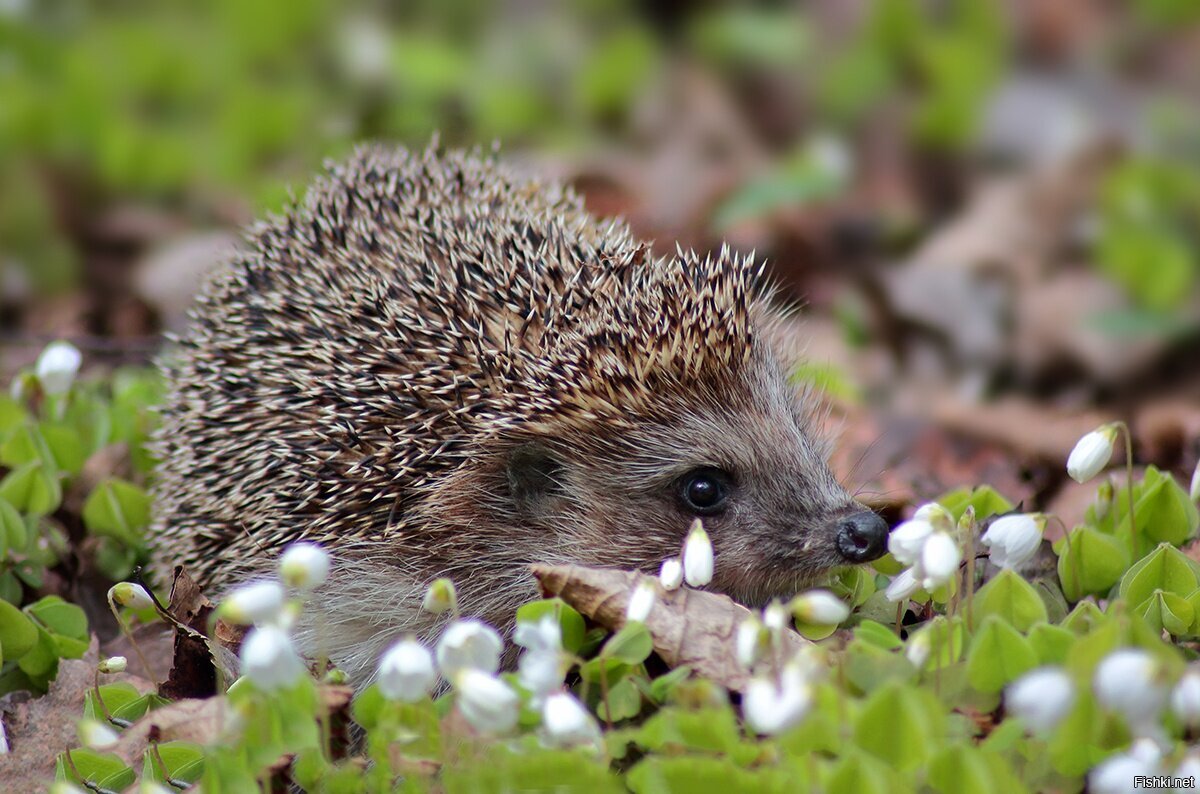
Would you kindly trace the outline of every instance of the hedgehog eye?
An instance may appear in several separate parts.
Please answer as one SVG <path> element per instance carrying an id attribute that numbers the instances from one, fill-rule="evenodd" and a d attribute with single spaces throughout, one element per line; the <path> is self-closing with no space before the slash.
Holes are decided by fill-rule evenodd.
<path id="1" fill-rule="evenodd" d="M 689 472 L 682 480 L 680 486 L 680 498 L 685 508 L 692 512 L 702 515 L 711 515 L 723 509 L 729 493 L 729 475 L 718 469 L 706 467 Z"/>

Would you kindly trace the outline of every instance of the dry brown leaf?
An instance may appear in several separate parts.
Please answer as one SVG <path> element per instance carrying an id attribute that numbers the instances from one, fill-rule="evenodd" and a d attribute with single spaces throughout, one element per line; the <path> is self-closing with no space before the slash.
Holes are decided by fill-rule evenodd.
<path id="1" fill-rule="evenodd" d="M 672 668 L 687 665 L 698 675 L 732 690 L 742 690 L 749 679 L 747 673 L 735 656 L 735 635 L 738 625 L 752 615 L 750 611 L 724 595 L 686 588 L 668 592 L 655 582 L 657 598 L 649 616 L 645 622 L 653 640 L 655 652 Z M 532 570 L 545 592 L 562 599 L 585 616 L 614 631 L 624 626 L 626 608 L 633 589 L 644 575 L 629 571 L 568 565 L 564 566 L 533 565 Z M 787 655 L 798 652 L 810 643 L 790 629 L 784 633 Z"/>
<path id="2" fill-rule="evenodd" d="M 139 768 L 144 750 L 152 742 L 185 741 L 203 745 L 217 742 L 229 707 L 224 698 L 213 697 L 205 699 L 184 699 L 151 711 L 121 733 L 121 738 L 112 750 L 128 765 Z"/>
<path id="3" fill-rule="evenodd" d="M 16 792 L 41 791 L 54 774 L 57 753 L 79 744 L 75 725 L 83 717 L 86 692 L 94 686 L 96 666 L 99 660 L 98 641 L 93 637 L 89 650 L 81 660 L 60 660 L 58 675 L 45 695 L 18 702 L 10 695 L 4 698 L 1 712 L 10 752 L 0 755 L 0 790 Z M 153 690 L 153 685 L 138 676 L 122 675 L 104 675 L 104 683 L 127 682 L 143 693 Z"/>
<path id="4" fill-rule="evenodd" d="M 176 567 L 168 612 L 176 623 L 174 654 L 170 674 L 158 691 L 163 696 L 174 700 L 215 695 L 217 686 L 217 666 L 222 659 L 214 657 L 205 638 L 209 630 L 208 623 L 215 607 L 203 593 L 197 583 L 180 567 Z M 243 633 L 241 629 L 217 622 L 215 638 L 219 647 L 225 648 L 236 654 Z M 236 677 L 233 671 L 222 666 L 221 673 L 228 681 Z"/>

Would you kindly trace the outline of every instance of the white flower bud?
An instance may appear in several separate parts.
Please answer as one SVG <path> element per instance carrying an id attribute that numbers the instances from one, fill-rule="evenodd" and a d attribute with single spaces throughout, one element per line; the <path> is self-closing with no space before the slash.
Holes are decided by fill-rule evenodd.
<path id="1" fill-rule="evenodd" d="M 683 579 L 683 567 L 679 557 L 672 557 L 663 561 L 660 571 L 659 577 L 662 587 L 667 591 L 673 591 L 677 589 L 681 586 Z"/>
<path id="2" fill-rule="evenodd" d="M 956 523 L 952 514 L 938 502 L 930 502 L 922 505 L 916 510 L 911 521 L 922 521 L 930 524 L 934 530 L 943 531 L 949 531 L 955 528 Z"/>
<path id="3" fill-rule="evenodd" d="M 792 611 L 797 620 L 803 623 L 827 626 L 837 625 L 848 618 L 851 611 L 850 607 L 827 590 L 811 590 L 794 598 L 791 603 Z"/>
<path id="4" fill-rule="evenodd" d="M 436 653 L 439 671 L 447 680 L 452 681 L 463 670 L 470 669 L 493 673 L 497 671 L 503 644 L 501 639 L 494 629 L 479 620 L 467 619 L 457 621 L 449 625 L 439 640 Z"/>
<path id="5" fill-rule="evenodd" d="M 313 589 L 324 583 L 328 577 L 330 566 L 330 556 L 317 544 L 305 542 L 297 542 L 288 546 L 279 559 L 279 570 L 281 579 L 289 586 L 305 591 Z"/>
<path id="6" fill-rule="evenodd" d="M 78 732 L 82 745 L 95 750 L 111 747 L 119 741 L 120 735 L 110 726 L 97 720 L 85 718 L 78 723 Z"/>
<path id="7" fill-rule="evenodd" d="M 710 583 L 712 579 L 714 563 L 712 546 L 700 520 L 696 519 L 689 532 L 683 550 L 683 566 L 685 579 L 690 586 L 701 587 Z"/>
<path id="8" fill-rule="evenodd" d="M 383 656 L 379 664 L 377 678 L 380 691 L 389 700 L 405 702 L 415 702 L 427 696 L 436 681 L 436 676 L 432 655 L 424 645 L 412 638 L 406 638 L 394 644 Z"/>
<path id="9" fill-rule="evenodd" d="M 537 623 L 525 622 L 519 623 L 514 634 L 514 643 L 525 649 L 518 662 L 518 680 L 523 688 L 531 693 L 533 706 L 561 686 L 565 672 L 561 640 L 561 628 L 557 620 L 551 615 L 544 615 Z"/>
<path id="10" fill-rule="evenodd" d="M 46 794 L 87 794 L 86 790 L 79 787 L 68 781 L 63 780 L 59 780 L 50 784 Z"/>
<path id="11" fill-rule="evenodd" d="M 1070 711 L 1075 699 L 1074 685 L 1070 677 L 1061 668 L 1047 667 L 1034 670 L 1024 675 L 1008 687 L 1005 693 L 1005 703 L 1007 711 L 1017 717 L 1034 733 L 1043 735 L 1051 732 Z"/>
<path id="12" fill-rule="evenodd" d="M 735 638 L 735 649 L 739 663 L 748 670 L 752 669 L 762 656 L 769 644 L 769 634 L 762 623 L 755 616 L 750 616 L 739 624 Z"/>
<path id="13" fill-rule="evenodd" d="M 1168 693 L 1161 679 L 1163 671 L 1159 662 L 1145 650 L 1138 648 L 1124 648 L 1112 652 L 1100 662 L 1096 669 L 1093 680 L 1093 687 L 1097 700 L 1105 707 L 1123 716 L 1135 731 L 1155 724 L 1166 702 Z"/>
<path id="14" fill-rule="evenodd" d="M 653 583 L 647 579 L 642 579 L 636 586 L 628 602 L 626 612 L 626 620 L 631 621 L 643 622 L 648 618 L 656 600 L 656 593 Z"/>
<path id="15" fill-rule="evenodd" d="M 241 673 L 260 689 L 268 692 L 291 686 L 307 674 L 307 669 L 296 653 L 286 632 L 277 626 L 263 625 L 252 629 L 243 641 L 240 654 Z"/>
<path id="16" fill-rule="evenodd" d="M 1193 728 L 1200 727 L 1200 669 L 1192 665 L 1183 675 L 1172 691 L 1170 698 L 1170 704 L 1173 712 L 1186 727 Z"/>
<path id="17" fill-rule="evenodd" d="M 76 347 L 66 341 L 57 341 L 48 345 L 40 354 L 35 365 L 35 371 L 44 391 L 50 395 L 62 395 L 69 391 L 80 368 L 82 361 L 82 355 Z"/>
<path id="18" fill-rule="evenodd" d="M 921 551 L 926 541 L 934 530 L 932 524 L 925 520 L 913 519 L 904 522 L 897 526 L 888 536 L 887 544 L 889 551 L 896 560 L 904 565 L 913 565 L 920 557 Z"/>
<path id="19" fill-rule="evenodd" d="M 483 734 L 502 734 L 511 731 L 516 724 L 519 711 L 519 698 L 515 691 L 497 677 L 477 669 L 463 668 L 454 676 L 453 682 L 458 694 L 458 707 L 463 716 L 471 726 Z"/>
<path id="20" fill-rule="evenodd" d="M 1200 504 L 1200 461 L 1198 461 L 1191 478 L 1189 494 L 1192 502 Z"/>
<path id="21" fill-rule="evenodd" d="M 927 590 L 932 590 L 944 584 L 957 572 L 961 557 L 961 552 L 954 540 L 948 533 L 934 532 L 926 541 L 922 549 L 920 561 L 920 570 L 923 576 L 921 586 Z"/>
<path id="22" fill-rule="evenodd" d="M 101 661 L 98 665 L 98 672 L 108 674 L 124 672 L 127 667 L 127 659 L 123 656 L 114 656 Z"/>
<path id="23" fill-rule="evenodd" d="M 914 569 L 910 568 L 903 571 L 892 579 L 885 592 L 885 597 L 892 602 L 897 602 L 906 599 L 919 589 L 920 584 L 916 577 Z"/>
<path id="24" fill-rule="evenodd" d="M 113 586 L 108 593 L 108 600 L 115 605 L 134 609 L 143 609 L 153 607 L 154 603 L 148 592 L 140 585 L 129 582 L 122 582 Z"/>
<path id="25" fill-rule="evenodd" d="M 1080 483 L 1085 482 L 1098 474 L 1108 463 L 1111 458 L 1117 434 L 1117 426 L 1113 424 L 1106 424 L 1084 435 L 1077 443 L 1069 455 L 1067 469 L 1071 478 Z"/>
<path id="26" fill-rule="evenodd" d="M 904 652 L 905 656 L 911 664 L 919 670 L 923 668 L 931 652 L 932 633 L 928 630 L 924 630 L 911 635 L 905 643 Z"/>
<path id="27" fill-rule="evenodd" d="M 1162 753 L 1155 742 L 1149 739 L 1138 739 L 1127 752 L 1110 756 L 1089 772 L 1087 789 L 1090 794 L 1125 794 L 1139 790 L 1134 780 L 1161 774 L 1162 769 L 1161 765 Z"/>
<path id="28" fill-rule="evenodd" d="M 247 584 L 233 590 L 219 605 L 217 611 L 218 617 L 228 622 L 242 625 L 259 624 L 275 622 L 283 617 L 285 602 L 285 592 L 278 582 L 265 580 Z"/>
<path id="29" fill-rule="evenodd" d="M 558 693 L 547 697 L 542 710 L 542 735 L 546 744 L 558 747 L 567 747 L 585 745 L 597 746 L 600 740 L 600 733 L 598 725 L 590 713 L 574 696 L 564 693 Z"/>
<path id="30" fill-rule="evenodd" d="M 1045 525 L 1045 516 L 1036 513 L 1008 515 L 995 519 L 981 538 L 982 543 L 990 548 L 990 558 L 993 563 L 1002 568 L 1015 568 L 1027 561 L 1037 550 L 1040 546 Z"/>
<path id="31" fill-rule="evenodd" d="M 457 601 L 456 592 L 452 581 L 447 578 L 439 578 L 432 583 L 426 592 L 422 606 L 425 611 L 437 615 L 443 614 L 453 608 Z"/>
<path id="32" fill-rule="evenodd" d="M 791 616 L 788 610 L 784 605 L 777 601 L 773 601 L 763 610 L 763 622 L 768 631 L 771 635 L 777 635 L 784 631 L 789 625 L 791 621 Z"/>
<path id="33" fill-rule="evenodd" d="M 797 665 L 790 663 L 785 665 L 778 680 L 767 676 L 760 676 L 751 679 L 747 686 L 742 702 L 746 723 L 751 729 L 760 734 L 775 735 L 793 726 L 805 716 L 812 704 L 812 689 Z"/>

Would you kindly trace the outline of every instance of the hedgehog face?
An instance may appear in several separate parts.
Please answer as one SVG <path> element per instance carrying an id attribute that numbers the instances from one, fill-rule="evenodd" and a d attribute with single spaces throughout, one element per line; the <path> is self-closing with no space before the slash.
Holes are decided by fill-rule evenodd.
<path id="1" fill-rule="evenodd" d="M 540 443 L 518 448 L 510 458 L 510 490 L 524 506 L 525 515 L 555 539 L 547 554 L 588 564 L 630 566 L 654 573 L 663 559 L 676 554 L 693 519 L 701 518 L 715 547 L 716 563 L 712 586 L 747 603 L 761 603 L 776 595 L 790 595 L 818 574 L 834 567 L 870 561 L 883 553 L 888 529 L 883 520 L 853 500 L 827 467 L 823 450 L 812 438 L 800 398 L 770 360 L 743 370 L 735 384 L 723 383 L 720 392 L 697 389 L 676 405 L 583 444 Z"/>

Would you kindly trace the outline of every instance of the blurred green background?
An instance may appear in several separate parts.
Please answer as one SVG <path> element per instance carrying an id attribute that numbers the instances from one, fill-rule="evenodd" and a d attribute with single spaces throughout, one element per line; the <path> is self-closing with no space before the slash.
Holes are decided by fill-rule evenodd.
<path id="1" fill-rule="evenodd" d="M 573 182 L 598 214 L 623 214 L 665 254 L 679 242 L 702 250 L 724 241 L 766 257 L 788 296 L 806 299 L 822 366 L 853 370 L 851 382 L 885 384 L 911 372 L 937 377 L 979 394 L 1013 389 L 1062 395 L 1084 382 L 1096 398 L 1178 376 L 1195 350 L 1200 260 L 1200 3 L 1190 0 L 1060 0 L 906 0 L 738 3 L 429 0 L 395 4 L 322 0 L 0 1 L 0 370 L 20 366 L 49 339 L 67 335 L 101 360 L 145 360 L 164 328 L 178 327 L 188 296 L 243 223 L 284 206 L 325 158 L 343 155 L 362 139 L 489 147 L 496 141 L 516 165 Z M 882 349 L 884 364 L 845 352 Z"/>

